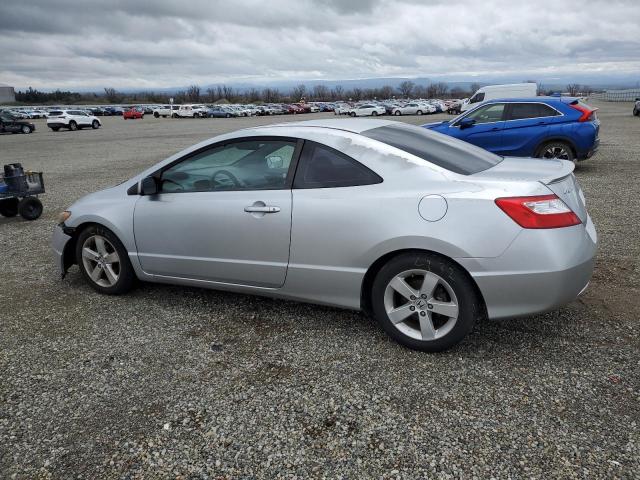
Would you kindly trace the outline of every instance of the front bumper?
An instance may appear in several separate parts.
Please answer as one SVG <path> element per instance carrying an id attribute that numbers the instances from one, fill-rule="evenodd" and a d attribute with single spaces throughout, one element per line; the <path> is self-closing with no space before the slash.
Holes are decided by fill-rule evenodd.
<path id="1" fill-rule="evenodd" d="M 538 230 L 523 230 L 504 253 L 500 257 L 477 259 L 457 259 L 470 273 L 476 282 L 484 298 L 489 319 L 497 319 L 519 317 L 553 310 L 574 300 L 585 290 L 591 278 L 597 247 L 597 234 L 589 216 L 585 224 L 565 228 Z"/>
<path id="2" fill-rule="evenodd" d="M 66 247 L 73 238 L 65 232 L 62 224 L 57 224 L 52 237 L 51 243 L 55 265 L 60 276 L 62 279 L 66 275 L 67 265 L 68 265 L 65 258 Z"/>

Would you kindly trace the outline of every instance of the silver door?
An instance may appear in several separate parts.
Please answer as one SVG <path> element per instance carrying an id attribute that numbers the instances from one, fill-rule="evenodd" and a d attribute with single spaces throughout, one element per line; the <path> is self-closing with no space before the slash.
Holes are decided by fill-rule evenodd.
<path id="1" fill-rule="evenodd" d="M 135 205 L 134 226 L 136 245 L 143 270 L 150 274 L 236 284 L 277 288 L 284 284 L 289 258 L 292 201 L 289 170 L 296 144 L 279 141 L 283 148 L 270 148 L 267 140 L 260 149 L 271 153 L 263 154 L 258 150 L 236 160 L 244 152 L 235 150 L 228 154 L 228 146 L 213 148 L 213 154 L 204 153 L 174 167 L 160 174 L 162 184 L 167 188 L 156 195 L 142 196 Z M 264 189 L 265 182 L 278 188 Z M 215 179 L 207 190 L 207 178 Z"/>

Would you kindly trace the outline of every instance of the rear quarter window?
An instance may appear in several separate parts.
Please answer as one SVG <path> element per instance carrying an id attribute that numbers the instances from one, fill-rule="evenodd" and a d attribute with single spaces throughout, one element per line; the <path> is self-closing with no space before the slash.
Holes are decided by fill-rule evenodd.
<path id="1" fill-rule="evenodd" d="M 478 147 L 442 134 L 429 131 L 425 128 L 400 124 L 395 124 L 363 131 L 361 135 L 400 149 L 447 170 L 458 174 L 469 175 L 491 168 L 501 162 L 503 158 Z"/>

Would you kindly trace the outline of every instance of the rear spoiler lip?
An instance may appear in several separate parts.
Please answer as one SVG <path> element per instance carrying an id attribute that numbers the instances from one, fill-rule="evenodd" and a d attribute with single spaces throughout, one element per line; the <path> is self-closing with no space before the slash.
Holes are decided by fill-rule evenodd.
<path id="1" fill-rule="evenodd" d="M 504 157 L 503 161 L 495 165 L 490 168 L 471 175 L 467 178 L 476 178 L 489 180 L 493 179 L 507 181 L 528 181 L 539 182 L 547 185 L 555 182 L 559 182 L 572 174 L 575 168 L 575 164 L 571 161 L 565 160 L 552 160 L 536 158 L 516 157 Z M 536 167 L 540 167 L 543 162 L 548 162 L 543 167 L 548 172 L 539 172 L 527 171 L 527 166 Z"/>

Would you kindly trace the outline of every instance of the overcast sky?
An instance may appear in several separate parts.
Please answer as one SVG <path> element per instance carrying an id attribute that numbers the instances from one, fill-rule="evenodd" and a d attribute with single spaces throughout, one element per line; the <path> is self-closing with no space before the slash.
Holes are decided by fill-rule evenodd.
<path id="1" fill-rule="evenodd" d="M 482 0 L 423 0 L 33 0 L 0 1 L 0 82 L 20 87 L 53 88 L 150 88 L 288 79 L 344 79 L 405 76 L 473 80 L 470 76 L 519 75 L 523 79 L 577 73 L 601 72 L 640 77 L 640 0 Z"/>

